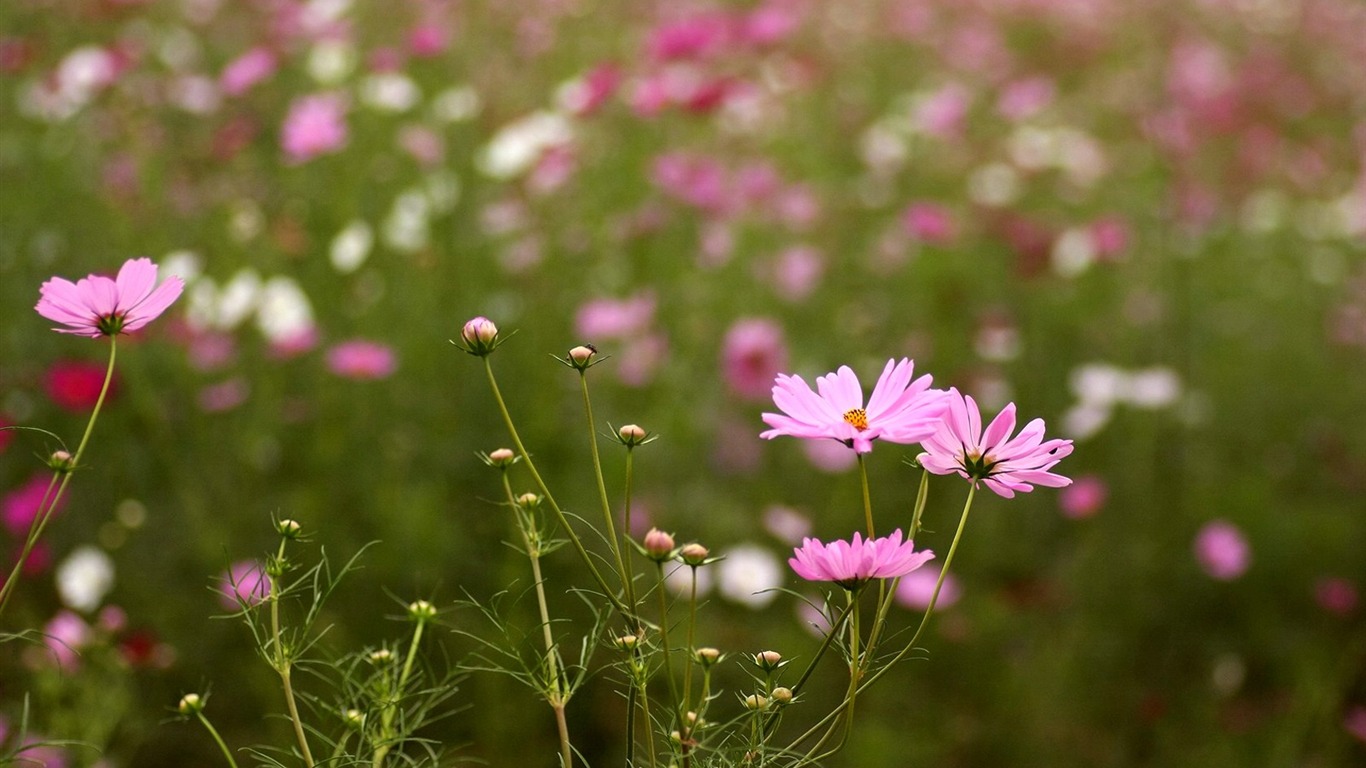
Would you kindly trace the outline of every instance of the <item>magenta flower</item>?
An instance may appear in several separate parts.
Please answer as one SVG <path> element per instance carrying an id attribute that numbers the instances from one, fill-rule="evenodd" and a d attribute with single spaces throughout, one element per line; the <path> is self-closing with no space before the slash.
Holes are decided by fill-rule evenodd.
<path id="1" fill-rule="evenodd" d="M 1203 526 L 1197 534 L 1193 544 L 1194 553 L 1202 569 L 1212 578 L 1222 581 L 1232 581 L 1243 575 L 1251 564 L 1251 548 L 1244 534 L 1236 525 L 1222 519 L 1213 521 Z"/>
<path id="2" fill-rule="evenodd" d="M 270 581 L 261 562 L 247 560 L 233 563 L 222 577 L 218 588 L 220 602 L 227 610 L 237 610 L 258 604 L 268 597 L 270 592 Z"/>
<path id="3" fill-rule="evenodd" d="M 805 438 L 830 438 L 841 442 L 860 454 L 872 451 L 872 441 L 878 439 L 901 444 L 917 443 L 935 433 L 943 413 L 945 392 L 929 389 L 933 377 L 926 375 L 912 381 L 914 361 L 904 358 L 900 362 L 889 359 L 865 407 L 860 382 L 849 366 L 841 366 L 837 372 L 817 378 L 815 393 L 800 376 L 778 375 L 772 390 L 775 403 L 784 413 L 764 413 L 761 418 L 772 428 L 760 434 L 765 440 L 784 435 Z"/>
<path id="4" fill-rule="evenodd" d="M 846 589 L 854 590 L 872 578 L 884 579 L 899 578 L 919 568 L 935 556 L 930 550 L 915 552 L 912 540 L 902 541 L 902 532 L 898 529 L 889 536 L 864 540 L 859 532 L 854 534 L 852 541 L 837 540 L 829 544 L 810 538 L 805 538 L 788 562 L 799 576 L 810 581 L 833 581 Z"/>
<path id="5" fill-rule="evenodd" d="M 397 366 L 395 354 L 391 348 L 382 344 L 362 339 L 354 339 L 334 345 L 327 353 L 327 365 L 331 372 L 341 377 L 358 380 L 373 380 L 386 378 L 394 372 Z"/>
<path id="6" fill-rule="evenodd" d="M 975 483 L 980 481 L 1000 496 L 1011 499 L 1017 492 L 1030 492 L 1034 486 L 1063 487 L 1073 482 L 1068 478 L 1048 471 L 1073 450 L 1072 440 L 1059 439 L 1043 440 L 1045 425 L 1042 419 L 1031 420 L 1014 438 L 1010 437 L 1016 423 L 1015 404 L 1009 403 L 983 431 L 978 406 L 971 397 L 961 395 L 956 388 L 950 388 L 948 399 L 948 408 L 937 432 L 922 442 L 925 452 L 918 457 L 919 463 L 929 472 L 940 475 L 957 473 Z"/>
<path id="7" fill-rule="evenodd" d="M 170 277 L 157 286 L 158 267 L 146 258 L 126 260 L 115 279 L 93 274 L 74 283 L 59 277 L 53 277 L 40 287 L 40 299 L 35 308 L 41 316 L 65 326 L 53 329 L 57 331 L 97 338 L 102 335 L 114 335 L 138 330 L 162 314 L 181 294 L 185 283 L 178 277 Z"/>
<path id="8" fill-rule="evenodd" d="M 302 163 L 319 156 L 340 150 L 346 144 L 348 132 L 345 116 L 347 104 L 341 96 L 334 94 L 313 94 L 298 97 L 292 102 L 281 131 L 280 144 L 291 163 Z"/>

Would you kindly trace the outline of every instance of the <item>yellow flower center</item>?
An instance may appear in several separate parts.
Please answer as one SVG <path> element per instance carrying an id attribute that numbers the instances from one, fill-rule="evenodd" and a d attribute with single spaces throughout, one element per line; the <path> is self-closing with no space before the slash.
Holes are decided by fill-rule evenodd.
<path id="1" fill-rule="evenodd" d="M 868 427 L 867 412 L 861 408 L 856 408 L 845 412 L 843 415 L 843 420 L 851 425 L 858 431 L 865 431 Z"/>

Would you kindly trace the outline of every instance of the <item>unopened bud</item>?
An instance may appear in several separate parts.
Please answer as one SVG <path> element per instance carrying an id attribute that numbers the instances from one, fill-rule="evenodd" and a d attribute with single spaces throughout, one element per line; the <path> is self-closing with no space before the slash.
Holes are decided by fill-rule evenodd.
<path id="1" fill-rule="evenodd" d="M 639 636 L 632 634 L 628 634 L 614 638 L 613 645 L 620 650 L 627 651 L 633 651 L 639 646 Z"/>
<path id="2" fill-rule="evenodd" d="M 781 666 L 782 662 L 782 656 L 776 651 L 767 650 L 755 654 L 754 658 L 755 664 L 765 671 L 772 672 Z"/>
<path id="3" fill-rule="evenodd" d="M 433 618 L 437 615 L 437 610 L 431 603 L 425 600 L 419 600 L 409 604 L 407 607 L 409 617 L 416 621 L 422 622 L 427 621 Z"/>
<path id="4" fill-rule="evenodd" d="M 618 436 L 621 442 L 628 447 L 632 447 L 643 444 L 646 440 L 648 433 L 640 426 L 633 424 L 627 424 L 618 429 Z"/>
<path id="5" fill-rule="evenodd" d="M 73 470 L 75 466 L 74 458 L 68 451 L 62 450 L 57 450 L 52 453 L 49 458 L 47 463 L 50 469 L 58 473 L 67 473 Z"/>
<path id="6" fill-rule="evenodd" d="M 717 663 L 721 659 L 722 655 L 720 651 L 713 647 L 703 647 L 695 650 L 694 655 L 697 662 L 705 667 L 709 667 Z"/>
<path id="7" fill-rule="evenodd" d="M 515 462 L 516 456 L 512 449 L 500 448 L 493 451 L 488 454 L 488 463 L 492 466 L 501 468 L 509 466 Z"/>
<path id="8" fill-rule="evenodd" d="M 572 366 L 581 371 L 590 367 L 597 352 L 596 348 L 590 344 L 576 346 L 568 351 L 568 360 Z"/>
<path id="9" fill-rule="evenodd" d="M 181 699 L 178 704 L 178 711 L 184 715 L 191 715 L 199 713 L 204 709 L 205 703 L 203 697 L 196 693 L 187 693 Z"/>
<path id="10" fill-rule="evenodd" d="M 785 705 L 791 702 L 794 695 L 792 689 L 785 687 L 776 687 L 771 692 L 771 696 L 774 703 L 780 705 Z"/>
<path id="11" fill-rule="evenodd" d="M 540 506 L 543 497 L 535 493 L 528 492 L 516 497 L 517 504 L 524 509 L 534 509 Z"/>
<path id="12" fill-rule="evenodd" d="M 301 526 L 297 521 L 286 518 L 277 522 L 276 527 L 278 533 L 282 536 L 288 539 L 297 539 L 301 532 Z"/>
<path id="13" fill-rule="evenodd" d="M 466 322 L 462 329 L 461 337 L 467 351 L 471 354 L 482 357 L 492 353 L 498 344 L 498 327 L 486 317 L 478 316 Z"/>
<path id="14" fill-rule="evenodd" d="M 359 731 L 363 728 L 365 719 L 364 714 L 358 709 L 351 708 L 344 711 L 342 715 L 343 722 L 347 728 L 355 731 Z"/>
<path id="15" fill-rule="evenodd" d="M 394 660 L 394 654 L 388 648 L 380 648 L 369 653 L 368 658 L 371 663 L 380 666 L 391 664 Z"/>
<path id="16" fill-rule="evenodd" d="M 744 699 L 744 706 L 751 711 L 761 710 L 767 707 L 768 703 L 768 699 L 764 696 L 759 694 L 751 694 Z"/>
<path id="17" fill-rule="evenodd" d="M 698 543 L 695 542 L 684 545 L 679 551 L 679 557 L 686 564 L 692 567 L 696 567 L 704 565 L 709 555 L 709 550 L 704 546 Z"/>
<path id="18" fill-rule="evenodd" d="M 675 553 L 675 542 L 673 536 L 656 528 L 651 528 L 644 537 L 642 543 L 645 554 L 651 559 L 661 563 L 671 559 Z"/>

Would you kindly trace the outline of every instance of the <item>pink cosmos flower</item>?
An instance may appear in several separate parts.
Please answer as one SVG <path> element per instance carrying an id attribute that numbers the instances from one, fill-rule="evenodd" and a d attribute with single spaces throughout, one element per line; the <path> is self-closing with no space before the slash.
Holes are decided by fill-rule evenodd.
<path id="1" fill-rule="evenodd" d="M 341 96 L 334 94 L 314 94 L 296 98 L 291 106 L 282 128 L 281 137 L 281 146 L 291 162 L 301 163 L 321 155 L 337 151 L 347 142 L 347 126 L 345 120 L 346 102 Z"/>
<path id="2" fill-rule="evenodd" d="M 271 77 L 277 69 L 277 61 L 275 56 L 269 49 L 258 47 L 246 52 L 235 59 L 226 66 L 219 77 L 219 84 L 223 92 L 230 96 L 240 96 L 257 84 Z"/>
<path id="3" fill-rule="evenodd" d="M 327 352 L 327 365 L 334 374 L 350 379 L 365 380 L 386 378 L 393 373 L 396 367 L 395 355 L 388 346 L 365 340 L 357 339 L 337 344 Z"/>
<path id="4" fill-rule="evenodd" d="M 906 576 L 898 585 L 895 595 L 897 603 L 909 609 L 922 611 L 929 608 L 939 576 L 934 569 L 928 571 L 918 570 Z M 962 588 L 954 575 L 951 573 L 946 575 L 935 603 L 936 610 L 948 608 L 958 602 L 962 594 Z"/>
<path id="5" fill-rule="evenodd" d="M 1354 584 L 1345 578 L 1337 577 L 1323 577 L 1315 584 L 1314 594 L 1317 604 L 1324 610 L 1341 617 L 1349 616 L 1356 610 L 1359 600 L 1358 592 Z"/>
<path id="6" fill-rule="evenodd" d="M 952 387 L 947 398 L 947 411 L 936 433 L 921 443 L 926 450 L 917 459 L 928 472 L 941 475 L 957 473 L 975 483 L 979 481 L 1001 497 L 1012 498 L 1016 492 L 1030 492 L 1033 485 L 1064 487 L 1072 482 L 1069 478 L 1047 471 L 1073 451 L 1072 441 L 1060 439 L 1043 440 L 1045 425 L 1042 419 L 1033 419 L 1013 438 L 1009 437 L 1016 426 L 1015 403 L 1009 403 L 983 431 L 978 406 L 970 396 L 964 396 Z"/>
<path id="7" fill-rule="evenodd" d="M 115 279 L 93 274 L 74 283 L 59 277 L 50 278 L 40 287 L 40 299 L 35 308 L 41 316 L 67 327 L 53 328 L 57 331 L 96 338 L 102 335 L 113 335 L 137 331 L 163 313 L 181 294 L 184 284 L 180 277 L 171 276 L 157 286 L 157 266 L 146 258 L 126 260 Z"/>
<path id="8" fill-rule="evenodd" d="M 1092 517 L 1104 506 L 1108 496 L 1108 487 L 1103 479 L 1095 475 L 1086 475 L 1076 479 L 1075 483 L 1059 493 L 1059 504 L 1064 515 L 1071 519 L 1077 520 Z"/>
<path id="9" fill-rule="evenodd" d="M 813 391 L 801 377 L 779 374 L 772 389 L 775 403 L 784 413 L 764 413 L 761 418 L 772 428 L 760 434 L 765 440 L 784 435 L 807 438 L 830 438 L 841 442 L 860 454 L 870 452 L 875 439 L 902 444 L 919 442 L 935 433 L 943 413 L 945 392 L 929 389 L 933 377 L 926 375 L 912 381 L 914 361 L 904 358 L 899 361 L 889 359 L 865 407 L 861 386 L 855 373 L 847 366 L 841 366 L 836 372 L 817 378 L 817 391 Z"/>
<path id="10" fill-rule="evenodd" d="M 8 493 L 0 504 L 0 522 L 14 537 L 23 539 L 42 507 L 44 498 L 50 493 L 51 476 L 33 475 L 27 482 Z M 57 514 L 65 505 L 66 497 L 62 496 L 52 514 Z"/>
<path id="11" fill-rule="evenodd" d="M 746 318 L 737 321 L 725 334 L 722 352 L 722 367 L 727 385 L 732 392 L 745 399 L 761 400 L 769 391 L 773 380 L 788 363 L 788 352 L 782 327 L 773 320 L 764 318 Z"/>
<path id="12" fill-rule="evenodd" d="M 889 536 L 865 540 L 856 532 L 851 541 L 840 540 L 827 544 L 813 538 L 805 538 L 788 563 L 799 576 L 810 581 L 832 581 L 847 589 L 853 590 L 872 578 L 885 579 L 902 577 L 918 568 L 935 557 L 930 550 L 914 551 L 913 541 L 902 541 L 903 533 L 898 529 Z"/>
<path id="13" fill-rule="evenodd" d="M 1245 536 L 1237 526 L 1225 520 L 1215 520 L 1202 527 L 1195 537 L 1194 548 L 1196 557 L 1203 570 L 1212 578 L 1222 581 L 1231 581 L 1243 575 L 1251 564 L 1251 548 Z"/>
<path id="14" fill-rule="evenodd" d="M 101 392 L 106 371 L 105 366 L 97 363 L 84 361 L 56 361 L 49 367 L 44 376 L 44 386 L 46 394 L 58 406 L 68 411 L 83 412 L 93 407 Z M 115 398 L 120 382 L 116 373 L 106 394 L 106 401 Z"/>
<path id="15" fill-rule="evenodd" d="M 219 585 L 220 601 L 224 608 L 230 610 L 239 610 L 245 606 L 253 606 L 258 604 L 268 596 L 270 591 L 270 583 L 262 564 L 256 561 L 241 561 L 231 565 L 227 572 L 223 576 Z"/>

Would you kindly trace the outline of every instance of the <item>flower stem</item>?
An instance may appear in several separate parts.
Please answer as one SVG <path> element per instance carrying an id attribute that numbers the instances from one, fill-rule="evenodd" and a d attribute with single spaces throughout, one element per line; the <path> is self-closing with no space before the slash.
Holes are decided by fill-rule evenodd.
<path id="1" fill-rule="evenodd" d="M 626 591 L 626 572 L 621 546 L 617 538 L 613 516 L 605 484 L 597 441 L 597 435 L 594 429 L 594 419 L 585 370 L 580 370 L 581 392 L 589 431 L 591 459 L 605 522 L 606 537 L 616 562 L 617 574 L 623 585 L 623 591 Z"/>
<path id="2" fill-rule="evenodd" d="M 289 715 L 307 768 L 313 768 L 314 762 L 299 712 L 291 680 L 292 662 L 285 650 L 281 634 L 279 601 L 281 586 L 278 576 L 268 574 L 270 585 L 269 596 L 274 655 L 273 665 L 280 677 Z M 276 557 L 277 564 L 283 563 L 287 539 L 282 539 Z"/>
<path id="3" fill-rule="evenodd" d="M 680 733 L 683 717 L 679 707 L 679 698 L 672 672 L 670 657 L 670 645 L 668 637 L 668 627 L 669 621 L 665 579 L 663 562 L 657 562 L 657 569 L 658 580 L 657 589 L 659 595 L 661 648 L 663 660 L 662 667 L 665 676 L 670 697 L 670 704 L 674 722 L 680 723 Z"/>
<path id="4" fill-rule="evenodd" d="M 868 540 L 875 538 L 869 481 L 864 454 L 856 453 L 862 492 L 862 497 L 866 521 Z"/>
<path id="5" fill-rule="evenodd" d="M 398 701 L 406 689 L 418 651 L 426 620 L 418 617 L 410 645 L 398 681 L 382 711 L 380 732 L 381 744 L 376 748 L 373 760 L 373 768 L 381 768 L 387 755 L 391 751 L 396 735 L 393 731 L 393 721 L 396 715 Z"/>
<path id="6" fill-rule="evenodd" d="M 19 557 L 0 591 L 0 615 L 4 610 L 13 592 L 23 568 L 63 495 L 88 443 L 110 387 L 115 366 L 117 349 L 116 337 L 110 336 L 110 353 L 102 386 L 80 442 L 67 468 L 55 471 L 34 518 Z M 54 484 L 57 490 L 53 495 Z"/>
<path id="7" fill-rule="evenodd" d="M 604 595 L 616 611 L 635 622 L 633 611 L 628 608 L 609 586 L 571 526 L 565 514 L 553 497 L 522 442 L 513 422 L 493 373 L 489 356 L 483 358 L 488 381 L 506 426 L 518 452 L 522 457 L 538 488 L 555 514 L 557 522 L 566 532 L 568 539 Z"/>
<path id="8" fill-rule="evenodd" d="M 207 718 L 202 711 L 196 712 L 197 718 L 209 732 L 219 747 L 228 763 L 231 768 L 238 768 L 235 760 L 231 752 L 218 732 Z"/>

